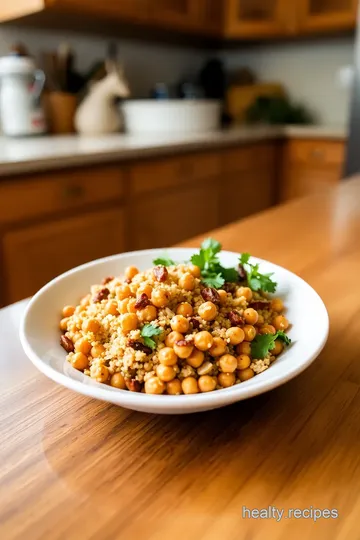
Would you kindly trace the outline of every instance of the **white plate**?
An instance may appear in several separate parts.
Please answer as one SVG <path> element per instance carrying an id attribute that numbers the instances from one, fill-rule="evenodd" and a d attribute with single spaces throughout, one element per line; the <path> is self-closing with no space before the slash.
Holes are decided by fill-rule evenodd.
<path id="1" fill-rule="evenodd" d="M 287 307 L 287 316 L 293 325 L 289 334 L 293 342 L 292 346 L 276 360 L 269 369 L 249 380 L 229 388 L 208 393 L 192 395 L 170 396 L 166 395 L 158 396 L 120 390 L 95 382 L 72 367 L 65 359 L 65 353 L 59 344 L 59 319 L 62 306 L 69 304 L 77 304 L 81 296 L 86 294 L 92 284 L 100 283 L 103 277 L 110 275 L 121 275 L 128 265 L 136 265 L 141 271 L 151 267 L 153 259 L 164 254 L 163 248 L 122 254 L 98 260 L 76 268 L 56 278 L 40 290 L 31 300 L 26 310 L 20 329 L 20 337 L 22 345 L 27 355 L 36 367 L 48 377 L 66 387 L 82 394 L 127 408 L 143 412 L 169 414 L 189 413 L 214 409 L 261 394 L 287 382 L 308 367 L 320 353 L 326 343 L 329 327 L 328 313 L 320 297 L 307 283 L 294 274 L 274 264 L 254 258 L 253 260 L 260 263 L 262 272 L 274 272 L 278 288 L 276 295 L 282 297 Z M 187 261 L 197 249 L 167 249 L 168 255 L 175 261 Z M 231 252 L 221 252 L 220 259 L 224 266 L 232 267 L 237 264 L 239 255 Z"/>

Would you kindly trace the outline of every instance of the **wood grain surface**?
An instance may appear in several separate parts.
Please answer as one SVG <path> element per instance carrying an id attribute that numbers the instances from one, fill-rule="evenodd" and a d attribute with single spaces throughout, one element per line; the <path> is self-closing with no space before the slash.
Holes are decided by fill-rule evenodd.
<path id="1" fill-rule="evenodd" d="M 285 205 L 211 233 L 229 250 L 250 252 L 284 266 L 300 275 L 316 289 L 325 301 L 331 320 L 330 339 L 321 356 L 307 371 L 286 385 L 262 396 L 217 411 L 187 416 L 154 416 L 132 412 L 77 395 L 54 384 L 36 371 L 22 353 L 15 333 L 23 305 L 18 304 L 1 312 L 0 340 L 2 344 L 0 388 L 0 539 L 52 540 L 93 539 L 249 540 L 328 539 L 351 540 L 359 538 L 360 426 L 360 180 L 346 182 L 339 188 Z M 337 509 L 339 518 L 305 519 L 252 519 L 243 517 L 243 507 L 262 509 L 270 506 L 282 509 Z M 183 245 L 196 246 L 202 239 L 198 238 Z"/>

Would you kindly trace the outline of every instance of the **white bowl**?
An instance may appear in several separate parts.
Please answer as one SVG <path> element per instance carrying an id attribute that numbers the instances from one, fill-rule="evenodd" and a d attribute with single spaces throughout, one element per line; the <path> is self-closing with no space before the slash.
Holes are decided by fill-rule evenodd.
<path id="1" fill-rule="evenodd" d="M 247 381 L 229 388 L 202 394 L 174 396 L 163 395 L 159 396 L 136 393 L 117 389 L 96 382 L 73 368 L 65 359 L 65 353 L 59 344 L 60 333 L 58 328 L 61 308 L 67 304 L 76 304 L 81 296 L 87 293 L 91 285 L 100 282 L 106 275 L 120 275 L 128 265 L 135 265 L 141 270 L 151 267 L 153 259 L 164 254 L 163 248 L 122 254 L 102 259 L 86 264 L 67 272 L 51 281 L 34 296 L 27 307 L 20 329 L 20 339 L 25 352 L 36 367 L 48 377 L 66 387 L 82 394 L 127 408 L 143 412 L 169 414 L 189 413 L 214 409 L 263 393 L 285 383 L 300 373 L 311 364 L 321 351 L 327 340 L 329 325 L 328 314 L 320 297 L 305 281 L 289 271 L 271 263 L 253 258 L 261 264 L 262 272 L 274 272 L 278 285 L 277 296 L 282 297 L 287 307 L 287 315 L 292 324 L 289 334 L 294 343 L 266 371 Z M 195 249 L 167 249 L 168 255 L 177 262 L 189 260 Z M 226 266 L 235 266 L 238 261 L 238 254 L 229 252 L 221 252 L 220 261 Z"/>
<path id="2" fill-rule="evenodd" d="M 220 128 L 222 102 L 215 100 L 153 100 L 133 100 L 124 102 L 121 107 L 123 112 L 126 133 L 133 134 L 165 133 L 169 134 L 178 133 L 198 133 L 214 131 Z"/>

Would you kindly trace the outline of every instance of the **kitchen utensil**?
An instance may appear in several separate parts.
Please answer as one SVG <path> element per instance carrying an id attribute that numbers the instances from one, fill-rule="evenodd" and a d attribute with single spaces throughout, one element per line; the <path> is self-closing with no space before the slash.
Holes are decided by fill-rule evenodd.
<path id="1" fill-rule="evenodd" d="M 121 107 L 124 114 L 125 128 L 127 132 L 131 134 L 152 133 L 199 133 L 209 131 L 214 131 L 220 127 L 222 105 L 221 101 L 215 100 L 133 100 L 124 102 Z"/>
<path id="2" fill-rule="evenodd" d="M 18 136 L 40 134 L 46 132 L 46 125 L 44 112 L 42 108 L 40 97 L 42 92 L 45 80 L 44 72 L 36 68 L 34 61 L 30 58 L 16 55 L 10 55 L 5 57 L 0 58 L 0 113 L 2 124 L 2 128 L 5 135 L 14 136 Z"/>
<path id="3" fill-rule="evenodd" d="M 266 261 L 255 259 L 264 272 L 274 273 L 274 279 L 278 283 L 277 296 L 283 298 L 287 306 L 287 317 L 292 321 L 293 327 L 288 334 L 294 343 L 271 366 L 268 370 L 249 380 L 225 389 L 200 394 L 175 396 L 165 395 L 151 395 L 121 390 L 99 383 L 73 368 L 65 358 L 66 354 L 59 343 L 59 309 L 65 305 L 76 305 L 81 295 L 95 283 L 100 283 L 104 276 L 120 276 L 127 266 L 135 266 L 141 270 L 151 267 L 155 258 L 165 255 L 163 249 L 156 249 L 122 254 L 94 261 L 74 269 L 56 278 L 39 291 L 30 301 L 20 328 L 20 339 L 26 353 L 37 368 L 52 380 L 70 389 L 85 395 L 138 411 L 161 414 L 181 414 L 204 411 L 221 407 L 258 395 L 284 384 L 306 369 L 320 353 L 326 342 L 329 329 L 329 321 L 326 309 L 321 299 L 312 287 L 292 272 Z M 168 249 L 167 256 L 176 261 L 189 261 L 197 249 Z M 227 267 L 233 267 L 238 264 L 239 253 L 220 252 L 220 263 Z"/>

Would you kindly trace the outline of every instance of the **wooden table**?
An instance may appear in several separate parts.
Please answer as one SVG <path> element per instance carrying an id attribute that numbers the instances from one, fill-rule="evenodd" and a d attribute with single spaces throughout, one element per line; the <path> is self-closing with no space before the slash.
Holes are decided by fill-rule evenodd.
<path id="1" fill-rule="evenodd" d="M 25 305 L 21 303 L 0 312 L 1 369 L 0 376 L 1 403 L 0 476 L 0 538 L 33 540 L 132 539 L 210 540 L 267 539 L 276 540 L 324 538 L 350 540 L 359 538 L 360 418 L 360 180 L 347 182 L 340 188 L 286 205 L 212 233 L 228 250 L 247 251 L 284 266 L 304 277 L 322 296 L 330 313 L 331 329 L 328 344 L 318 360 L 303 374 L 283 387 L 257 398 L 214 412 L 179 417 L 153 416 L 128 411 L 77 395 L 54 384 L 35 370 L 20 349 L 16 328 Z M 335 509 L 339 519 L 265 519 L 243 518 L 243 509 L 262 509 L 270 506 L 280 509 Z M 196 246 L 200 239 L 183 244 Z"/>

